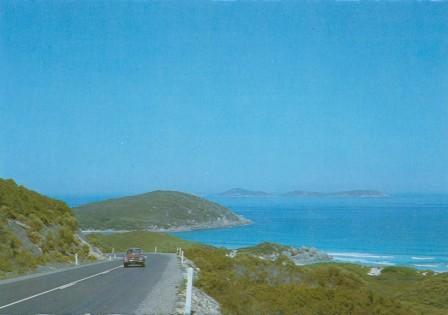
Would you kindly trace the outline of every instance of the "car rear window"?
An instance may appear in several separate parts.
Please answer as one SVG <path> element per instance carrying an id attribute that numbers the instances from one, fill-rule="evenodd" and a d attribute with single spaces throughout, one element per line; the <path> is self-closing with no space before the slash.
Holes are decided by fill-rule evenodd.
<path id="1" fill-rule="evenodd" d="M 139 254 L 143 251 L 141 249 L 137 249 L 138 248 L 134 249 L 129 249 L 127 252 L 127 254 Z"/>

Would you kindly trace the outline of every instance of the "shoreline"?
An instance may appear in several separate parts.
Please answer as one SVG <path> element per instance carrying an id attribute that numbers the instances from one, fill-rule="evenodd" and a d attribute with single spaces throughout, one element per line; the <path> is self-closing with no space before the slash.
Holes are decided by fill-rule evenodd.
<path id="1" fill-rule="evenodd" d="M 352 252 L 337 251 L 318 249 L 331 257 L 331 263 L 345 263 L 375 268 L 396 267 L 404 267 L 421 271 L 431 271 L 435 273 L 448 273 L 448 263 L 438 261 L 440 256 L 434 255 L 429 256 L 412 253 L 410 254 L 389 254 L 379 253 L 357 252 Z M 96 233 L 103 234 L 124 233 L 138 231 L 144 231 L 158 233 L 192 232 L 196 231 L 214 229 L 229 229 L 234 227 L 250 225 L 250 223 L 230 226 L 222 226 L 203 228 L 199 227 L 195 229 L 190 227 L 178 227 L 174 229 L 166 230 L 84 230 L 83 233 L 87 234 Z M 216 247 L 223 247 L 229 250 L 238 250 L 255 246 L 258 244 L 250 244 L 235 246 L 231 246 L 220 244 L 205 242 L 202 240 L 187 239 L 180 237 L 182 239 Z"/>
<path id="2" fill-rule="evenodd" d="M 237 227 L 245 226 L 253 224 L 252 220 L 245 219 L 241 222 L 236 222 L 232 224 L 214 224 L 191 226 L 181 226 L 166 228 L 156 228 L 138 229 L 128 230 L 108 229 L 104 230 L 100 229 L 83 229 L 79 230 L 84 234 L 101 233 L 107 234 L 118 233 L 124 233 L 138 231 L 145 231 L 159 233 L 182 232 L 188 232 L 204 230 L 227 229 Z"/>

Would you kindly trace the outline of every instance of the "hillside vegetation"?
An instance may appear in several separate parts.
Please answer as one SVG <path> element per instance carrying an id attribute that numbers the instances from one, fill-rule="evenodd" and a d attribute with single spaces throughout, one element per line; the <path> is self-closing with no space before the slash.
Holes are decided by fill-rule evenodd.
<path id="1" fill-rule="evenodd" d="M 118 233 L 107 235 L 90 235 L 89 239 L 103 248 L 115 247 L 118 252 L 133 246 L 139 246 L 148 251 L 153 251 L 155 245 L 163 251 L 174 252 L 176 247 L 183 247 L 185 254 L 199 268 L 195 277 L 195 285 L 217 300 L 220 304 L 224 314 L 241 315 L 264 314 L 299 315 L 367 315 L 371 314 L 398 315 L 420 315 L 425 314 L 446 315 L 448 310 L 448 274 L 437 274 L 430 271 L 424 272 L 409 268 L 399 267 L 386 267 L 380 276 L 374 277 L 368 275 L 370 268 L 354 264 L 334 263 L 321 263 L 302 266 L 297 266 L 287 255 L 273 255 L 275 253 L 288 252 L 291 248 L 277 244 L 265 243 L 254 247 L 239 249 L 235 256 L 233 251 L 193 243 L 162 233 L 155 233 L 143 232 Z M 277 259 L 265 259 L 273 256 Z"/>
<path id="2" fill-rule="evenodd" d="M 77 234 L 78 224 L 69 207 L 65 203 L 47 197 L 18 185 L 12 180 L 0 179 L 0 277 L 22 273 L 34 269 L 38 266 L 51 262 L 63 262 L 72 261 L 74 253 L 78 253 L 81 258 L 89 258 L 89 246 L 82 243 Z"/>
<path id="3" fill-rule="evenodd" d="M 82 229 L 92 229 L 103 230 L 107 229 L 126 230 L 136 230 L 140 229 L 151 230 L 174 230 L 221 227 L 244 224 L 248 222 L 241 218 L 228 209 L 220 205 L 190 194 L 171 191 L 155 191 L 149 193 L 88 204 L 74 209 L 75 214 L 79 221 Z"/>
<path id="4" fill-rule="evenodd" d="M 193 261 L 200 270 L 195 284 L 213 297 L 220 303 L 224 314 L 253 314 L 312 315 L 357 314 L 361 315 L 374 314 L 396 315 L 431 314 L 448 314 L 448 274 L 423 273 L 414 269 L 398 267 L 386 267 L 380 277 L 374 277 L 367 275 L 370 268 L 352 264 L 328 263 L 298 266 L 285 256 L 279 256 L 275 261 L 257 258 L 250 250 L 232 257 L 227 250 L 208 247 L 192 247 L 186 248 L 186 256 Z"/>

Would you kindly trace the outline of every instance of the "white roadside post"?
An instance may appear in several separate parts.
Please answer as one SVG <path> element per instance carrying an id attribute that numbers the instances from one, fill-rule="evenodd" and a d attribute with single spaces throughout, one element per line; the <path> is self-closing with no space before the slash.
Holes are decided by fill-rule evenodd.
<path id="1" fill-rule="evenodd" d="M 157 245 L 154 250 L 155 253 L 157 253 Z"/>
<path id="2" fill-rule="evenodd" d="M 193 274 L 193 268 L 189 267 L 187 271 L 188 278 L 187 279 L 186 298 L 185 310 L 184 315 L 189 315 L 191 314 L 192 300 L 192 294 Z"/>
<path id="3" fill-rule="evenodd" d="M 75 253 L 75 265 L 78 265 L 79 264 L 78 259 L 78 255 L 79 254 Z"/>
<path id="4" fill-rule="evenodd" d="M 185 251 L 181 250 L 181 263 L 184 264 L 184 252 Z"/>

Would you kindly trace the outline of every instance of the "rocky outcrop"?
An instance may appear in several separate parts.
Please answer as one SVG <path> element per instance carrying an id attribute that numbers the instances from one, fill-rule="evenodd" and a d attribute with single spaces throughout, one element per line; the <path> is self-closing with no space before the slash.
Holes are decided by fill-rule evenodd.
<path id="1" fill-rule="evenodd" d="M 283 253 L 287 256 L 297 265 L 303 265 L 322 262 L 327 262 L 333 259 L 332 257 L 326 253 L 313 248 L 302 247 L 298 249 L 294 248 L 292 249 L 294 250 Z"/>
<path id="2" fill-rule="evenodd" d="M 20 242 L 23 248 L 28 251 L 34 256 L 40 256 L 44 255 L 42 250 L 39 246 L 32 242 L 28 236 L 28 231 L 30 228 L 29 226 L 19 221 L 15 220 L 8 220 L 7 226 L 8 228 L 15 236 Z"/>
<path id="3" fill-rule="evenodd" d="M 230 252 L 229 257 L 234 257 L 237 255 L 252 255 L 264 260 L 269 260 L 273 261 L 277 260 L 281 256 L 285 256 L 295 263 L 297 265 L 303 265 L 315 263 L 326 262 L 331 261 L 332 257 L 326 253 L 318 250 L 314 248 L 310 248 L 306 247 L 297 248 L 290 246 L 286 246 L 274 243 L 265 242 L 257 245 L 258 246 L 244 248 Z"/>

